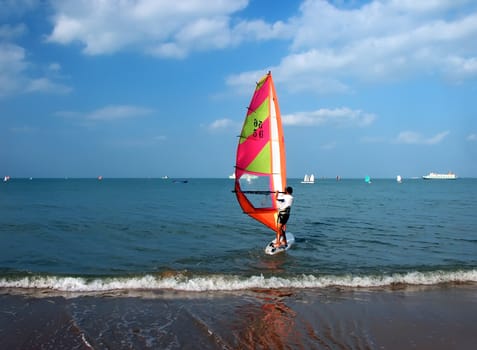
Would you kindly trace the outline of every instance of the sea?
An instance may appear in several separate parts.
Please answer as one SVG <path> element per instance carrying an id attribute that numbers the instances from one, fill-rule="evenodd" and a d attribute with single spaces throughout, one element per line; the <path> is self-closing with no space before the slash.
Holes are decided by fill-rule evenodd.
<path id="1" fill-rule="evenodd" d="M 0 184 L 0 337 L 4 349 L 373 349 L 474 349 L 477 341 L 475 326 L 477 319 L 477 179 L 437 180 L 405 179 L 400 184 L 393 179 L 373 179 L 370 184 L 361 179 L 316 179 L 314 184 L 302 184 L 300 179 L 287 179 L 293 188 L 294 202 L 287 230 L 295 235 L 296 242 L 288 251 L 272 256 L 264 254 L 264 248 L 276 234 L 241 211 L 233 192 L 233 179 L 21 179 L 13 178 Z"/>
<path id="2" fill-rule="evenodd" d="M 233 192 L 233 180 L 225 179 L 110 179 L 95 179 L 13 179 L 0 185 L 0 288 L 39 288 L 70 292 L 96 292 L 116 290 L 152 290 L 219 291 L 270 288 L 378 287 L 398 285 L 431 285 L 452 282 L 462 283 L 477 282 L 477 179 L 437 180 L 405 179 L 401 184 L 392 179 L 375 179 L 369 184 L 360 179 L 319 179 L 313 184 L 302 184 L 300 179 L 289 179 L 288 184 L 294 188 L 294 205 L 287 229 L 296 236 L 296 244 L 286 253 L 270 256 L 264 254 L 264 246 L 274 238 L 274 232 L 242 213 Z"/>

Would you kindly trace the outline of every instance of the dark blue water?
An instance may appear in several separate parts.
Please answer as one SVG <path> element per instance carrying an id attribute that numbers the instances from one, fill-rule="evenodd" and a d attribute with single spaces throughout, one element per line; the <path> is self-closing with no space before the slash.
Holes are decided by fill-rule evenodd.
<path id="1" fill-rule="evenodd" d="M 394 180 L 375 180 L 369 185 L 362 180 L 317 180 L 314 185 L 300 183 L 298 179 L 288 180 L 294 188 L 294 205 L 287 229 L 296 235 L 296 245 L 286 253 L 270 257 L 264 254 L 263 248 L 274 237 L 274 233 L 242 213 L 232 192 L 232 179 L 191 179 L 186 183 L 176 183 L 171 180 L 153 179 L 105 179 L 101 181 L 90 179 L 13 179 L 0 185 L 0 287 L 43 287 L 63 290 L 156 289 L 166 288 L 195 290 L 238 289 L 269 287 L 375 286 L 398 283 L 413 284 L 433 284 L 452 281 L 465 282 L 477 280 L 477 179 L 460 179 L 453 181 L 426 181 L 419 179 L 405 179 L 401 185 Z"/>

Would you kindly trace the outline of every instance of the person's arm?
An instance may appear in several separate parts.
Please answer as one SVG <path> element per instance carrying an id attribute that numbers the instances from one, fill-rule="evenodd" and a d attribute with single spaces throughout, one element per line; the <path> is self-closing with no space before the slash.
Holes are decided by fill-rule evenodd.
<path id="1" fill-rule="evenodd" d="M 278 209 L 281 210 L 282 210 L 285 202 L 285 199 L 284 199 L 282 194 L 278 191 L 276 191 L 275 197 L 277 204 Z"/>

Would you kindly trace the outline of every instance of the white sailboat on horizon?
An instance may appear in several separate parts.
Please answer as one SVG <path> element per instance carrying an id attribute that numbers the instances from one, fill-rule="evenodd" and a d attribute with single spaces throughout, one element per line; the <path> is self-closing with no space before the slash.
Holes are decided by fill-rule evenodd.
<path id="1" fill-rule="evenodd" d="M 307 184 L 314 184 L 315 180 L 314 174 L 308 175 L 309 174 L 305 174 L 303 181 L 300 183 Z"/>

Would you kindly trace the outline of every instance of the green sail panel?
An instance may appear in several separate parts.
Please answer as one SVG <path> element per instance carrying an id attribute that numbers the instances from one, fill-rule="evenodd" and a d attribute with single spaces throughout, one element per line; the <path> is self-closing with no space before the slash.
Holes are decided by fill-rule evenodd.
<path id="1" fill-rule="evenodd" d="M 270 150 L 270 142 L 268 142 L 262 149 L 254 160 L 248 165 L 246 170 L 250 172 L 261 173 L 267 174 L 271 173 L 271 163 L 270 159 L 271 155 Z"/>
<path id="2" fill-rule="evenodd" d="M 269 116 L 269 98 L 266 98 L 260 106 L 253 112 L 247 116 L 246 121 L 243 126 L 240 143 L 244 142 L 248 137 L 252 135 L 257 128 L 257 123 L 263 123 Z"/>

